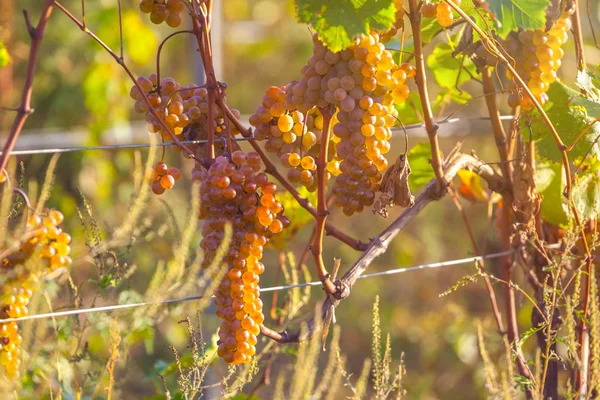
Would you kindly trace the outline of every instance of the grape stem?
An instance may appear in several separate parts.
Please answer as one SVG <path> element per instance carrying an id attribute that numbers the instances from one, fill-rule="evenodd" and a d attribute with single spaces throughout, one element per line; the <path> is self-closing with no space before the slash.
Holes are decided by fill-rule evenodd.
<path id="1" fill-rule="evenodd" d="M 569 148 L 564 144 L 552 122 L 539 102 L 528 87 L 521 76 L 517 72 L 509 61 L 499 49 L 494 40 L 487 34 L 457 5 L 451 0 L 443 0 L 449 5 L 463 18 L 465 19 L 480 36 L 481 40 L 485 45 L 488 52 L 498 60 L 514 77 L 522 89 L 530 99 L 538 111 L 544 122 L 550 131 L 561 154 L 563 166 L 566 174 L 566 180 L 565 189 L 563 193 L 567 199 L 570 199 L 572 184 L 572 180 L 570 172 L 570 166 L 567 152 Z M 415 48 L 417 47 L 415 40 Z M 415 0 L 411 0 L 413 3 Z"/>
<path id="2" fill-rule="evenodd" d="M 579 0 L 573 0 L 575 10 L 571 17 L 572 27 L 572 31 L 575 43 L 576 56 L 577 62 L 577 67 L 578 71 L 583 72 L 586 68 L 586 62 L 584 50 L 584 43 L 582 34 L 581 25 L 579 6 Z M 584 95 L 586 93 L 584 89 L 580 89 Z"/>
<path id="3" fill-rule="evenodd" d="M 147 95 L 138 82 L 136 76 L 131 71 L 125 62 L 123 58 L 120 57 L 94 33 L 88 29 L 67 9 L 57 1 L 53 1 L 54 4 L 85 33 L 87 34 L 110 54 L 126 73 L 134 84 L 143 98 L 144 102 L 148 105 L 148 110 L 155 118 L 161 126 L 169 135 L 174 144 L 187 154 L 189 158 L 194 159 L 196 163 L 201 164 L 200 160 L 196 157 L 195 153 L 182 143 L 164 121 L 162 117 L 158 114 L 149 100 Z"/>
<path id="4" fill-rule="evenodd" d="M 159 45 L 157 50 L 156 65 L 157 82 L 159 85 L 161 81 L 160 64 L 160 59 L 163 47 L 169 39 L 180 34 L 185 33 L 194 34 L 194 32 L 189 30 L 182 30 L 184 31 L 179 31 L 172 33 L 163 39 L 163 40 Z"/>
<path id="5" fill-rule="evenodd" d="M 583 309 L 581 314 L 578 328 L 579 352 L 579 357 L 580 365 L 576 375 L 575 388 L 582 398 L 586 398 L 588 390 L 587 382 L 588 380 L 588 369 L 590 353 L 590 336 L 587 324 L 590 303 L 592 263 L 594 259 L 587 241 L 584 228 L 576 206 L 571 202 L 570 207 L 577 226 L 580 230 L 581 234 L 581 239 L 585 252 L 585 271 L 582 275 L 584 280 L 582 284 L 583 296 Z"/>
<path id="6" fill-rule="evenodd" d="M 2 154 L 0 156 L 0 171 L 4 171 L 7 166 L 11 151 L 12 151 L 29 115 L 35 111 L 31 108 L 32 90 L 34 77 L 38 59 L 39 51 L 47 22 L 49 19 L 54 7 L 54 0 L 46 0 L 37 24 L 35 27 L 32 26 L 26 9 L 23 12 L 27 29 L 31 39 L 31 44 L 29 52 L 25 82 L 23 89 L 20 103 L 16 110 L 17 113 L 9 134 L 3 148 Z"/>
<path id="7" fill-rule="evenodd" d="M 437 198 L 441 198 L 444 194 L 449 182 L 445 180 L 443 175 L 438 136 L 437 135 L 438 126 L 434 119 L 430 103 L 427 86 L 421 32 L 421 20 L 420 7 L 415 0 L 409 0 L 409 17 L 413 34 L 415 64 L 416 68 L 416 74 L 415 81 L 419 92 L 419 96 L 423 110 L 423 117 L 430 144 L 432 156 L 431 161 L 437 183 L 437 190 L 430 193 Z"/>
<path id="8" fill-rule="evenodd" d="M 194 13 L 192 16 L 193 31 L 197 41 L 203 64 L 206 78 L 206 88 L 208 92 L 207 98 L 208 102 L 207 140 L 208 154 L 208 163 L 211 165 L 215 157 L 214 139 L 215 131 L 214 111 L 218 88 L 218 82 L 216 78 L 212 57 L 212 46 L 211 44 L 208 17 L 204 12 L 201 6 L 198 13 Z"/>
<path id="9" fill-rule="evenodd" d="M 500 159 L 500 165 L 504 179 L 509 187 L 512 187 L 512 169 L 509 160 L 507 141 L 505 132 L 500 117 L 496 102 L 496 98 L 495 89 L 490 69 L 484 66 L 479 70 L 481 71 L 484 95 L 490 118 L 494 136 Z M 515 294 L 512 285 L 505 285 L 504 290 L 508 329 L 506 333 L 509 343 L 513 344 L 519 338 Z M 510 233 L 511 221 L 510 217 L 514 198 L 514 194 L 510 192 L 503 195 L 501 227 L 500 232 L 503 252 L 510 250 Z M 502 256 L 501 263 L 505 281 L 511 282 L 513 265 L 511 257 L 508 255 Z M 516 355 L 517 366 L 521 375 L 526 377 L 531 378 L 531 374 L 528 368 L 523 355 L 519 349 Z M 526 394 L 528 398 L 532 398 L 529 389 Z"/>
<path id="10" fill-rule="evenodd" d="M 500 167 L 505 180 L 509 186 L 512 186 L 511 180 L 512 174 L 512 165 L 509 161 L 507 139 L 506 135 L 500 116 L 496 101 L 496 92 L 490 68 L 484 66 L 480 69 L 482 77 L 483 89 L 485 99 L 489 114 L 495 141 L 500 159 Z M 513 199 L 507 199 L 511 204 Z"/>
<path id="11" fill-rule="evenodd" d="M 329 214 L 326 195 L 327 186 L 326 181 L 327 169 L 327 160 L 331 130 L 331 123 L 333 111 L 330 107 L 320 108 L 323 119 L 323 136 L 321 140 L 321 146 L 318 160 L 317 161 L 317 193 L 318 199 L 316 221 L 316 232 L 311 249 L 315 262 L 317 273 L 327 293 L 334 295 L 338 294 L 338 289 L 331 279 L 324 264 L 322 253 L 323 245 L 323 239 L 326 221 Z"/>

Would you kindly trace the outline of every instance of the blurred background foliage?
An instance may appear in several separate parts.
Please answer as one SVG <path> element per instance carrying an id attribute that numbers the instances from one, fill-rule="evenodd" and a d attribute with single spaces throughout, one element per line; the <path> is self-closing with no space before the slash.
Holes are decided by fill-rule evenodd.
<path id="1" fill-rule="evenodd" d="M 72 270 L 45 284 L 32 303 L 30 314 L 49 312 L 48 298 L 54 310 L 151 300 L 153 276 L 180 252 L 179 242 L 192 210 L 191 162 L 167 150 L 166 162 L 181 169 L 185 177 L 163 197 L 150 196 L 129 237 L 111 244 L 110 252 L 94 257 L 84 227 L 95 223 L 100 239 L 111 241 L 139 193 L 139 176 L 148 157 L 148 151 L 125 150 L 66 153 L 58 159 L 55 182 L 47 205 L 65 213 L 65 230 L 74 235 Z M 485 397 L 484 376 L 477 344 L 476 321 L 483 323 L 489 352 L 496 361 L 505 357 L 503 344 L 492 321 L 488 297 L 480 280 L 440 297 L 462 277 L 476 272 L 473 264 L 428 271 L 414 272 L 358 282 L 350 298 L 338 308 L 336 318 L 341 330 L 340 349 L 348 357 L 347 370 L 357 377 L 371 351 L 371 306 L 379 294 L 382 331 L 390 333 L 396 361 L 403 352 L 407 373 L 404 382 L 410 399 L 475 399 Z M 197 322 L 196 301 L 174 305 L 22 323 L 29 340 L 24 346 L 23 387 L 18 389 L 22 398 L 51 398 L 49 391 L 71 397 L 105 398 L 109 378 L 105 369 L 117 331 L 122 336 L 121 353 L 114 372 L 117 398 L 162 398 L 162 384 L 155 373 L 172 369 L 173 355 L 167 346 L 173 346 L 182 354 L 187 351 L 188 331 L 179 321 L 188 317 Z M 148 140 L 128 95 L 131 83 L 111 57 L 75 27 L 59 10 L 54 11 L 44 39 L 34 86 L 33 108 L 19 147 L 32 147 L 71 143 L 90 145 Z M 224 0 L 220 28 L 222 69 L 218 78 L 228 83 L 228 102 L 247 116 L 253 112 L 268 85 L 284 85 L 297 78 L 312 49 L 310 29 L 295 22 L 293 1 L 269 0 Z M 474 254 L 461 217 L 449 196 L 429 206 L 396 240 L 387 253 L 374 261 L 369 272 L 470 256 Z M 41 2 L 30 0 L 0 0 L 0 36 L 12 61 L 0 70 L 0 104 L 9 107 L 17 104 L 24 78 L 29 43 L 21 13 L 22 8 L 37 16 Z M 123 44 L 125 60 L 136 75 L 147 75 L 156 70 L 156 46 L 172 30 L 150 24 L 133 0 L 123 0 Z M 165 46 L 161 62 L 162 73 L 184 84 L 193 82 L 199 65 L 191 37 L 180 35 Z M 118 14 L 116 0 L 86 1 L 86 25 L 110 46 L 119 49 Z M 484 116 L 481 100 L 465 101 L 480 94 L 479 83 L 470 81 L 461 86 L 465 94 L 438 87 L 432 88 L 438 96 L 437 113 L 442 116 L 467 103 L 455 116 Z M 492 253 L 499 248 L 485 202 L 474 204 L 462 200 L 480 248 Z M 366 242 L 390 222 L 368 212 L 348 219 L 335 210 L 331 218 L 339 228 Z M 449 129 L 451 135 L 442 139 L 442 150 L 449 151 L 459 139 L 464 141 L 463 150 L 473 149 L 483 160 L 496 160 L 494 142 L 486 124 L 467 138 Z M 17 158 L 23 163 L 25 188 L 34 192 L 44 181 L 51 155 L 37 155 Z M 356 260 L 358 253 L 327 237 L 324 259 L 342 258 L 342 272 Z M 274 249 L 266 253 L 262 288 L 276 284 L 279 254 Z M 311 220 L 283 250 L 300 258 L 313 226 Z M 207 343 L 220 324 L 211 306 L 202 315 L 201 329 Z M 295 363 L 294 344 L 270 349 L 281 353 L 277 371 Z M 322 290 L 313 287 L 311 300 L 290 328 L 298 328 L 301 320 L 312 313 L 314 304 L 322 298 Z M 228 373 L 223 360 L 216 360 L 205 381 L 214 384 Z M 563 75 L 574 77 L 574 48 L 571 42 L 566 46 Z M 192 265 L 200 239 L 200 231 L 193 230 L 185 265 Z M 530 326 L 531 308 L 527 300 L 519 296 L 521 326 Z M 393 139 L 389 160 L 404 152 L 404 138 Z M 3 110 L 0 116 L 0 130 L 5 136 L 14 116 Z M 589 63 L 598 65 L 600 55 L 588 36 Z M 199 272 L 186 270 L 181 279 L 194 287 Z M 65 5 L 78 15 L 81 2 L 68 0 Z M 267 315 L 274 294 L 265 292 L 263 299 Z M 425 140 L 409 130 L 410 146 Z M 485 263 L 491 273 L 500 272 L 496 260 Z M 417 114 L 407 108 L 405 122 L 410 124 Z M 257 394 L 269 399 L 272 385 Z M 517 285 L 525 286 L 524 276 L 516 276 Z M 167 375 L 169 386 L 174 384 L 175 374 Z M 399 210 L 392 210 L 389 220 L 397 217 Z M 287 293 L 279 293 L 279 307 Z M 436 40 L 448 40 L 442 33 Z M 266 325 L 276 326 L 269 317 Z M 524 344 L 533 348 L 533 339 Z"/>

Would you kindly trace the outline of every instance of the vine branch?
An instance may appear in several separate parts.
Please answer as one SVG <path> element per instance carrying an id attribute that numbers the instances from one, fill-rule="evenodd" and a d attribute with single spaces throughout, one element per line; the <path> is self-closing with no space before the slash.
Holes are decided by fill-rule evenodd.
<path id="1" fill-rule="evenodd" d="M 333 115 L 331 108 L 323 108 L 320 110 L 323 117 L 323 136 L 321 142 L 322 144 L 317 162 L 317 190 L 318 200 L 316 220 L 316 232 L 312 247 L 312 251 L 315 262 L 318 275 L 327 293 L 331 294 L 336 293 L 336 287 L 331 280 L 330 276 L 325 266 L 322 254 L 324 233 L 327 217 L 329 213 L 327 205 L 326 191 L 327 189 L 326 179 L 327 173 L 327 160 L 331 130 L 331 122 Z"/>
<path id="2" fill-rule="evenodd" d="M 420 101 L 422 105 L 424 121 L 430 144 L 432 155 L 431 163 L 434 171 L 437 183 L 437 190 L 430 194 L 436 197 L 442 197 L 449 182 L 443 178 L 442 164 L 437 133 L 438 127 L 434 119 L 430 103 L 427 86 L 421 32 L 421 21 L 420 6 L 418 6 L 416 0 L 409 0 L 409 8 L 410 10 L 409 17 L 413 34 L 416 74 L 415 81 L 418 88 Z"/>
<path id="3" fill-rule="evenodd" d="M 20 103 L 16 110 L 16 116 L 0 156 L 0 171 L 4 171 L 8 163 L 8 160 L 12 151 L 29 115 L 33 113 L 31 106 L 33 83 L 41 44 L 47 22 L 50 17 L 54 7 L 54 0 L 46 0 L 37 24 L 34 28 L 29 18 L 27 11 L 23 10 L 26 26 L 31 39 L 31 43 L 27 65 L 25 83 L 23 89 Z"/>
<path id="4" fill-rule="evenodd" d="M 437 200 L 437 179 L 433 178 L 416 200 L 412 208 L 407 209 L 379 235 L 372 239 L 367 248 L 356 262 L 336 284 L 341 286 L 343 290 L 339 296 L 327 296 L 322 306 L 323 323 L 327 324 L 331 322 L 334 310 L 342 300 L 349 296 L 353 286 L 360 277 L 377 257 L 386 252 L 392 240 L 431 202 Z M 509 190 L 501 176 L 496 173 L 490 166 L 473 156 L 456 152 L 452 152 L 450 156 L 444 164 L 443 177 L 446 181 L 450 181 L 460 169 L 469 169 L 481 176 L 488 184 L 491 190 L 501 193 L 505 193 Z M 286 332 L 278 333 L 266 327 L 262 333 L 266 336 L 280 343 L 295 342 L 306 339 L 303 334 L 302 338 L 299 333 L 291 334 Z M 306 337 L 310 336 L 315 329 L 315 319 L 308 322 L 308 330 Z"/>

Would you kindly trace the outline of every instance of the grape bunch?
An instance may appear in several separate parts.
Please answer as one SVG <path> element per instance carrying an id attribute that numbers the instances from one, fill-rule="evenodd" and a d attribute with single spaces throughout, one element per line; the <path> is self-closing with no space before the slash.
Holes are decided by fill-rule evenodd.
<path id="1" fill-rule="evenodd" d="M 51 209 L 45 217 L 34 216 L 30 217 L 27 222 L 27 229 L 18 249 L 1 260 L 0 269 L 5 276 L 0 297 L 0 319 L 24 317 L 28 315 L 27 307 L 34 291 L 37 287 L 42 277 L 58 268 L 67 267 L 71 264 L 70 251 L 71 236 L 61 230 L 60 225 L 64 218 L 61 212 Z M 0 365 L 4 368 L 7 378 L 17 378 L 20 364 L 20 346 L 22 339 L 16 322 L 0 323 Z M 40 261 L 31 260 L 34 255 L 38 256 Z"/>
<path id="2" fill-rule="evenodd" d="M 174 167 L 169 168 L 165 162 L 160 161 L 155 164 L 154 168 L 147 171 L 146 174 L 146 179 L 150 182 L 152 191 L 155 195 L 160 195 L 174 186 L 175 182 L 179 180 L 181 176 L 181 173 L 179 169 Z"/>
<path id="3" fill-rule="evenodd" d="M 202 227 L 203 238 L 200 245 L 204 252 L 203 267 L 208 267 L 212 262 L 227 262 L 228 271 L 215 293 L 215 304 L 217 308 L 217 314 L 223 321 L 219 329 L 218 355 L 231 364 L 247 363 L 254 354 L 260 327 L 265 319 L 262 310 L 263 304 L 259 296 L 259 275 L 264 272 L 265 266 L 261 261 L 264 247 L 268 244 L 271 237 L 286 228 L 290 222 L 283 214 L 283 207 L 275 197 L 276 185 L 268 180 L 267 175 L 261 172 L 261 163 L 259 153 L 251 152 L 245 154 L 241 151 L 236 151 L 231 154 L 231 158 L 219 155 L 208 170 L 203 170 L 200 189 L 201 201 L 200 219 L 204 220 Z M 223 260 L 216 260 L 219 246 L 224 238 L 224 229 L 227 222 L 232 224 L 233 234 L 227 251 Z"/>
<path id="4" fill-rule="evenodd" d="M 183 100 L 181 96 L 181 87 L 173 78 L 167 77 L 162 79 L 159 87 L 156 74 L 152 74 L 148 77 L 139 77 L 137 81 L 140 86 L 147 96 L 155 111 L 162 119 L 175 135 L 181 135 L 183 130 L 189 123 L 189 117 L 184 113 Z M 135 85 L 131 88 L 130 97 L 135 100 L 134 110 L 138 113 L 145 114 L 145 118 L 148 130 L 153 133 L 157 133 L 165 140 L 171 140 L 169 133 L 162 126 L 156 118 L 149 110 L 148 105 Z"/>
<path id="5" fill-rule="evenodd" d="M 162 78 L 159 86 L 156 74 L 152 74 L 147 77 L 138 77 L 138 83 L 147 96 L 155 111 L 163 121 L 179 139 L 192 140 L 206 140 L 208 136 L 207 132 L 208 120 L 208 110 L 207 89 L 194 84 L 183 86 L 171 77 Z M 130 97 L 135 100 L 134 110 L 138 113 L 145 115 L 148 131 L 159 134 L 163 140 L 171 140 L 169 133 L 165 130 L 149 109 L 137 87 L 133 85 L 130 92 Z M 216 106 L 213 111 L 215 127 L 215 137 L 223 140 L 215 140 L 216 155 L 222 154 L 225 148 L 226 126 L 225 116 L 220 108 Z M 203 144 L 196 144 L 187 146 L 199 157 L 204 159 L 207 155 L 207 146 Z M 229 123 L 232 137 L 239 133 L 234 124 Z M 240 112 L 232 108 L 232 113 L 236 118 L 240 118 Z M 173 151 L 180 151 L 179 147 L 173 147 Z"/>
<path id="6" fill-rule="evenodd" d="M 568 33 L 571 27 L 571 16 L 574 10 L 564 11 L 555 24 L 549 29 L 523 30 L 511 34 L 502 45 L 515 59 L 514 63 L 516 71 L 523 79 L 532 93 L 543 107 L 548 101 L 547 92 L 551 83 L 557 80 L 557 72 L 560 67 L 564 53 L 562 47 L 568 39 Z M 523 112 L 531 112 L 534 108 L 534 104 L 528 96 L 520 91 L 510 71 L 506 71 L 507 78 L 512 81 L 509 87 L 510 94 L 507 102 L 513 108 L 520 105 Z"/>
<path id="7" fill-rule="evenodd" d="M 299 182 L 311 190 L 316 188 L 315 176 L 316 164 L 315 159 L 321 147 L 323 119 L 320 109 L 333 105 L 337 111 L 331 120 L 332 130 L 330 150 L 327 156 L 327 179 L 336 176 L 334 191 L 336 205 L 342 208 L 346 216 L 362 211 L 364 207 L 372 205 L 382 177 L 381 171 L 387 169 L 388 163 L 384 155 L 390 150 L 391 127 L 396 123 L 397 112 L 394 105 L 404 102 L 410 93 L 406 82 L 417 74 L 414 67 L 408 64 L 397 65 L 377 33 L 356 37 L 352 46 L 340 52 L 331 52 L 315 35 L 313 39 L 313 54 L 301 71 L 302 77 L 283 88 L 271 87 L 263 98 L 263 102 L 249 120 L 255 127 L 257 140 L 266 140 L 265 147 L 268 151 L 277 152 L 283 165 L 289 168 L 288 176 L 292 182 Z"/>
<path id="8" fill-rule="evenodd" d="M 409 75 L 414 76 L 414 68 L 407 64 L 399 66 L 394 62 L 392 54 L 386 50 L 377 33 L 356 37 L 353 45 L 338 53 L 331 52 L 315 37 L 312 57 L 302 71 L 302 78 L 288 86 L 287 101 L 301 111 L 325 104 L 333 104 L 339 110 L 333 123 L 333 136 L 339 172 L 333 190 L 336 205 L 347 215 L 362 211 L 365 206 L 372 206 L 382 176 L 381 172 L 387 168 L 388 163 L 384 155 L 390 150 L 391 127 L 396 123 L 397 112 L 392 103 L 400 104 L 405 101 L 410 92 L 406 84 Z"/>
<path id="9" fill-rule="evenodd" d="M 294 183 L 300 183 L 310 191 L 316 190 L 316 162 L 321 146 L 323 123 L 323 116 L 318 108 L 313 108 L 304 113 L 297 110 L 290 111 L 285 108 L 287 95 L 286 89 L 273 86 L 268 89 L 262 100 L 262 104 L 250 118 L 250 124 L 255 127 L 254 135 L 257 140 L 265 141 L 264 146 L 266 151 L 277 154 L 282 165 L 288 169 L 288 179 Z M 339 161 L 335 158 L 335 146 L 329 146 L 329 152 L 326 180 L 339 174 Z"/>
<path id="10" fill-rule="evenodd" d="M 151 22 L 155 24 L 160 24 L 164 22 L 171 27 L 178 27 L 182 21 L 181 14 L 185 9 L 186 7 L 183 0 L 141 0 L 139 4 L 140 10 L 145 13 L 149 13 Z"/>
<path id="11" fill-rule="evenodd" d="M 189 127 L 184 134 L 186 140 L 204 140 L 208 139 L 208 92 L 206 88 L 198 86 L 194 84 L 181 87 L 181 94 L 183 101 L 184 113 L 189 119 Z M 215 105 L 213 110 L 215 145 L 215 154 L 220 155 L 224 153 L 226 145 L 227 131 L 226 118 L 221 109 Z M 205 143 L 188 146 L 200 158 L 206 158 L 208 155 L 208 147 Z M 240 133 L 236 127 L 230 120 L 229 125 L 231 139 Z M 239 119 L 241 115 L 238 109 L 231 109 L 233 115 Z M 236 143 L 235 146 L 234 150 L 238 150 Z"/>
<path id="12" fill-rule="evenodd" d="M 452 7 L 443 1 L 438 3 L 428 3 L 423 5 L 421 9 L 422 16 L 426 18 L 436 18 L 438 23 L 443 27 L 449 27 L 454 21 L 454 17 L 452 13 Z M 460 6 L 461 2 L 460 0 L 455 0 L 454 3 Z"/>

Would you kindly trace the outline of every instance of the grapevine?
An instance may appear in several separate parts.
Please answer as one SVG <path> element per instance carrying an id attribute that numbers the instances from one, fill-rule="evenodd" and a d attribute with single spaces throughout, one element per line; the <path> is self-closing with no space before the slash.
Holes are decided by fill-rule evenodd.
<path id="1" fill-rule="evenodd" d="M 29 113 L 33 70 L 45 21 L 54 7 L 59 8 L 115 59 L 134 82 L 130 92 L 135 112 L 144 116 L 148 130 L 194 161 L 191 177 L 200 195 L 202 268 L 222 267 L 225 277 L 213 285 L 217 317 L 221 318 L 216 353 L 229 364 L 247 364 L 256 355 L 259 332 L 281 343 L 302 340 L 321 328 L 324 339 L 336 308 L 376 257 L 384 253 L 395 236 L 428 204 L 453 191 L 455 176 L 462 180 L 457 192 L 470 201 L 497 202 L 491 224 L 496 227 L 501 249 L 501 279 L 479 259 L 476 268 L 486 284 L 498 331 L 505 335 L 518 371 L 518 382 L 528 398 L 558 398 L 558 386 L 547 388 L 549 381 L 558 382 L 558 360 L 556 333 L 561 328 L 560 307 L 567 303 L 569 319 L 569 354 L 575 392 L 567 397 L 590 397 L 596 392 L 598 307 L 593 265 L 598 215 L 598 151 L 586 134 L 590 121 L 600 121 L 596 70 L 585 62 L 580 16 L 571 1 L 558 1 L 543 7 L 517 0 L 510 11 L 500 2 L 475 1 L 462 5 L 457 0 L 408 0 L 408 13 L 403 0 L 374 1 L 366 8 L 356 2 L 296 2 L 299 20 L 313 27 L 312 54 L 292 83 L 269 87 L 245 128 L 238 112 L 227 107 L 225 83 L 219 81 L 213 63 L 212 1 L 141 0 L 138 7 L 153 23 L 179 27 L 183 16 L 190 16 L 191 29 L 170 34 L 159 46 L 158 54 L 166 40 L 180 33 L 192 33 L 202 60 L 205 84 L 182 84 L 170 77 L 160 79 L 160 72 L 137 78 L 126 64 L 122 45 L 120 55 L 60 3 L 48 0 L 36 28 L 25 15 L 32 48 L 21 104 L 2 155 L 0 183 L 10 189 L 6 161 Z M 298 204 L 317 221 L 307 248 L 313 253 L 316 271 L 326 293 L 320 324 L 308 322 L 306 335 L 279 333 L 266 328 L 259 283 L 264 270 L 263 253 L 274 238 L 287 228 Z M 41 277 L 52 271 L 70 265 L 70 236 L 61 231 L 62 214 L 48 210 L 44 216 L 31 217 L 17 249 L 0 260 L 4 276 L 0 319 L 27 316 L 27 307 Z M 485 162 L 454 150 L 442 156 L 437 122 L 450 112 L 449 103 L 475 103 L 468 80 L 481 82 L 500 161 Z M 348 217 L 374 205 L 377 195 L 407 209 L 368 243 L 357 242 L 334 227 L 329 208 L 332 203 Z M 513 283 L 518 260 L 532 284 L 533 332 L 538 337 L 539 363 L 528 361 L 517 308 L 516 291 L 527 292 Z M 421 121 L 427 133 L 426 151 L 407 151 L 389 169 L 392 127 L 410 118 Z M 17 323 L 5 320 L 0 326 L 0 363 L 9 377 L 18 377 L 21 339 Z M 325 232 L 363 252 L 338 280 L 340 263 L 334 262 L 329 274 L 324 243 Z M 153 193 L 160 195 L 173 188 L 183 173 L 165 163 L 164 147 L 161 159 L 144 176 Z M 578 71 L 577 88 L 570 88 L 558 77 L 570 31 L 574 34 Z M 540 116 L 556 145 L 549 150 L 546 137 L 527 137 L 519 131 L 519 121 L 532 122 Z M 501 90 L 507 94 L 515 122 L 508 135 L 496 100 L 497 86 L 493 76 L 499 77 Z M 275 177 L 297 202 L 290 207 L 266 174 Z M 428 183 L 415 200 L 411 193 L 412 178 Z M 475 254 L 479 257 L 478 244 L 464 212 L 463 218 Z M 405 51 L 405 20 L 408 16 L 412 37 Z M 243 151 L 234 138 L 241 133 L 252 152 Z M 429 91 L 428 75 L 432 75 L 442 91 Z M 563 216 L 573 234 L 559 236 Z M 582 261 L 567 268 L 557 261 L 562 258 Z M 109 364 L 111 383 L 117 356 L 116 349 Z M 496 302 L 497 290 L 503 290 L 504 310 Z M 120 26 L 120 40 L 132 36 Z M 402 62 L 405 52 L 417 67 Z M 560 249 L 545 246 L 560 238 Z M 449 42 L 432 38 L 442 31 Z M 425 166 L 435 179 L 423 179 Z M 579 142 L 589 149 L 584 154 L 577 148 Z M 504 385 L 510 393 L 518 384 Z M 285 254 L 281 250 L 280 261 L 283 270 Z M 430 57 L 423 49 L 434 46 Z M 458 197 L 454 195 L 458 209 L 463 210 Z M 303 190 L 317 194 L 304 197 Z M 430 92 L 438 95 L 433 103 Z M 418 91 L 411 94 L 410 84 Z"/>

